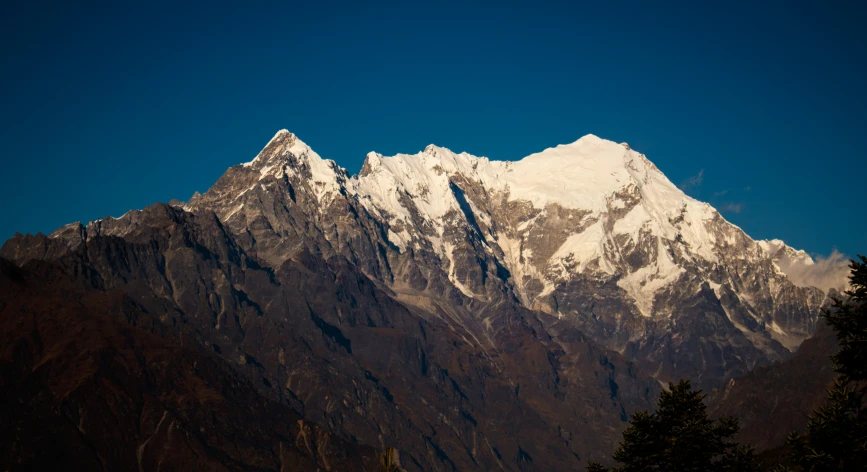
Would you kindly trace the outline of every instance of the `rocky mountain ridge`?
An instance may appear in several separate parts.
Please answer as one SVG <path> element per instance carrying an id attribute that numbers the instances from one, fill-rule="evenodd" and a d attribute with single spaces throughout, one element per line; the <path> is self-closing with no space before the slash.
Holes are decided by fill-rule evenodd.
<path id="1" fill-rule="evenodd" d="M 629 411 L 646 408 L 660 387 L 619 355 L 600 347 L 575 330 L 552 340 L 533 312 L 514 304 L 501 304 L 497 314 L 507 321 L 491 338 L 478 341 L 470 330 L 448 321 L 448 315 L 430 316 L 402 305 L 343 255 L 322 256 L 303 247 L 276 267 L 248 252 L 212 212 L 191 213 L 169 205 L 155 205 L 121 219 L 65 229 L 52 237 L 38 235 L 13 238 L 0 249 L 0 255 L 27 271 L 46 263 L 53 269 L 31 282 L 39 287 L 57 281 L 86 291 L 122 293 L 143 314 L 143 318 L 108 309 L 108 314 L 160 337 L 181 338 L 186 349 L 218 355 L 249 381 L 264 399 L 292 409 L 303 420 L 337 437 L 327 444 L 348 444 L 339 454 L 351 455 L 358 445 L 395 446 L 404 470 L 498 470 L 573 470 L 615 441 Z M 104 307 L 71 291 L 64 296 L 84 313 L 105 311 Z M 13 307 L 3 314 L 12 321 L 30 317 L 30 309 Z M 259 452 L 273 458 L 280 439 L 272 436 Z M 21 369 L 13 351 L 0 360 L 1 368 Z M 19 457 L 38 457 L 31 442 L 23 440 Z M 114 410 L 100 413 L 119 422 L 132 413 Z M 175 458 L 175 465 L 195 461 L 195 449 Z M 159 448 L 150 451 L 158 456 L 144 462 L 160 463 Z M 313 454 L 314 461 L 322 469 L 322 458 Z"/>

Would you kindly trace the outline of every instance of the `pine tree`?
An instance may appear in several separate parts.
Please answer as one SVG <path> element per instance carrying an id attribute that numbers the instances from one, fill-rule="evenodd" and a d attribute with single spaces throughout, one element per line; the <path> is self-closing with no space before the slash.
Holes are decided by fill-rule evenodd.
<path id="1" fill-rule="evenodd" d="M 629 426 L 623 433 L 623 439 L 614 454 L 614 459 L 623 465 L 610 470 L 617 472 L 669 471 L 674 472 L 755 472 L 759 470 L 751 448 L 740 446 L 730 439 L 740 430 L 735 418 L 725 418 L 715 421 L 708 418 L 703 400 L 705 396 L 700 390 L 692 390 L 689 380 L 681 380 L 677 385 L 669 383 L 669 390 L 661 393 L 655 413 L 639 412 L 631 417 Z M 590 463 L 587 471 L 600 472 L 609 470 L 597 463 Z"/>
<path id="2" fill-rule="evenodd" d="M 850 300 L 835 299 L 832 308 L 824 312 L 824 318 L 835 332 L 840 346 L 839 352 L 831 357 L 835 364 L 835 370 L 841 375 L 841 379 L 845 382 L 862 382 L 867 380 L 867 257 L 859 256 L 862 262 L 851 261 L 850 288 L 846 293 Z"/>
<path id="3" fill-rule="evenodd" d="M 830 391 L 827 403 L 814 411 L 809 420 L 806 436 L 794 433 L 789 436 L 788 443 L 791 447 L 791 464 L 776 469 L 780 471 L 798 470 L 813 472 L 836 471 L 867 471 L 867 409 L 863 408 L 864 387 L 867 376 L 867 258 L 860 256 L 861 262 L 851 261 L 850 289 L 846 292 L 848 300 L 835 299 L 831 309 L 824 312 L 823 317 L 836 333 L 840 346 L 839 352 L 832 356 L 839 377 Z"/>
<path id="4" fill-rule="evenodd" d="M 867 438 L 865 434 L 865 411 L 862 405 L 862 395 L 843 381 L 838 380 L 829 394 L 829 401 L 810 416 L 806 437 L 793 432 L 788 441 L 791 446 L 794 465 L 805 471 L 865 471 L 867 456 L 865 449 Z"/>
<path id="5" fill-rule="evenodd" d="M 608 472 L 609 469 L 605 467 L 599 463 L 595 462 L 590 462 L 586 468 L 586 472 Z"/>

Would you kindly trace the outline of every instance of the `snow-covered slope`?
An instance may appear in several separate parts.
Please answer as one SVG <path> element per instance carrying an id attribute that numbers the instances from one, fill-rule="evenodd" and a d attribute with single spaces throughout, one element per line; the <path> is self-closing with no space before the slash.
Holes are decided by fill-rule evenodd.
<path id="1" fill-rule="evenodd" d="M 644 156 L 632 150 L 625 144 L 618 144 L 589 135 L 570 144 L 558 146 L 526 157 L 516 162 L 496 161 L 463 153 L 457 154 L 445 148 L 430 145 L 423 152 L 413 155 L 399 154 L 393 157 L 384 157 L 375 153 L 370 153 L 360 177 L 356 179 L 359 193 L 373 197 L 374 201 L 390 210 L 397 210 L 394 200 L 389 201 L 383 190 L 397 187 L 409 189 L 435 181 L 447 179 L 449 175 L 460 174 L 484 185 L 486 189 L 506 195 L 509 200 L 528 201 L 536 208 L 543 208 L 549 204 L 556 204 L 566 208 L 583 209 L 599 212 L 607 209 L 612 191 L 635 184 L 656 211 L 663 212 L 678 208 L 686 201 L 697 203 L 677 188 Z M 448 192 L 443 192 L 439 197 L 445 197 Z"/>
<path id="2" fill-rule="evenodd" d="M 723 219 L 715 209 L 688 196 L 663 175 L 647 158 L 626 146 L 588 135 L 571 144 L 558 146 L 515 162 L 495 161 L 430 145 L 419 154 L 386 157 L 370 152 L 360 175 L 351 180 L 350 187 L 366 206 L 391 224 L 390 241 L 402 249 L 424 237 L 411 222 L 420 217 L 434 232 L 428 237 L 437 253 L 447 257 L 448 242 L 442 239 L 449 213 L 461 211 L 460 197 L 455 194 L 456 180 L 481 188 L 484 201 L 468 198 L 472 216 L 490 228 L 485 242 L 499 246 L 503 253 L 505 266 L 516 274 L 537 274 L 546 288 L 538 296 L 550 293 L 555 279 L 566 279 L 591 267 L 604 274 L 620 277 L 617 284 L 628 293 L 641 313 L 648 317 L 654 314 L 653 300 L 656 293 L 678 280 L 687 261 L 707 265 L 718 262 L 718 246 L 732 241 L 731 236 L 713 230 L 713 223 Z M 624 266 L 625 255 L 616 249 L 637 245 L 649 236 L 654 237 L 653 258 L 639 267 Z M 565 212 L 570 218 L 557 224 L 557 234 L 547 234 L 547 251 L 527 244 L 539 227 L 550 227 L 550 213 Z M 509 208 L 522 203 L 526 219 L 518 215 L 519 224 L 509 227 L 500 218 L 498 228 L 492 228 L 492 210 Z M 682 260 L 674 261 L 672 244 L 688 248 L 678 253 Z"/>

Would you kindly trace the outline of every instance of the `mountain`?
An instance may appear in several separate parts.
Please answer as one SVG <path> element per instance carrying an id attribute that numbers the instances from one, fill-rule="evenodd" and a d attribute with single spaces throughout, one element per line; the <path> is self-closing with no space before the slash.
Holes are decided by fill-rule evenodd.
<path id="1" fill-rule="evenodd" d="M 158 337 L 178 336 L 186 348 L 219 358 L 247 380 L 263 399 L 289 409 L 304 421 L 335 437 L 344 457 L 357 457 L 360 445 L 395 446 L 405 470 L 566 470 L 580 468 L 587 459 L 606 460 L 631 412 L 651 408 L 663 382 L 684 376 L 709 389 L 772 362 L 786 359 L 813 332 L 825 292 L 788 276 L 786 271 L 808 271 L 812 259 L 780 242 L 754 241 L 708 205 L 686 196 L 645 157 L 628 147 L 592 136 L 512 162 L 499 162 L 430 145 L 418 154 L 387 157 L 371 152 L 356 177 L 320 156 L 293 134 L 283 130 L 250 162 L 232 167 L 206 192 L 181 202 L 130 211 L 122 217 L 64 226 L 48 236 L 17 235 L 1 247 L 0 256 L 26 272 L 40 263 L 53 267 L 50 278 L 95 293 L 122 293 L 151 321 L 143 324 L 119 313 L 109 315 Z M 88 314 L 92 299 L 73 293 L 72 300 Z"/>
<path id="2" fill-rule="evenodd" d="M 242 235 L 242 243 L 271 263 L 279 263 L 303 244 L 316 253 L 343 255 L 390 289 L 398 300 L 431 314 L 440 311 L 484 340 L 505 321 L 483 309 L 507 301 L 547 315 L 540 319 L 553 330 L 578 328 L 597 342 L 634 360 L 663 381 L 687 376 L 708 387 L 772 361 L 784 359 L 813 331 L 824 292 L 814 287 L 796 285 L 785 272 L 813 263 L 809 256 L 777 241 L 754 241 L 707 204 L 692 199 L 670 182 L 646 157 L 623 145 L 588 135 L 571 144 L 549 149 L 516 162 L 494 161 L 430 145 L 419 154 L 388 157 L 370 152 L 358 176 L 350 176 L 332 161 L 324 159 L 286 130 L 279 132 L 252 162 L 231 168 L 206 194 L 194 197 L 184 208 L 214 211 L 233 233 Z M 298 228 L 296 212 L 315 222 L 316 228 Z"/>

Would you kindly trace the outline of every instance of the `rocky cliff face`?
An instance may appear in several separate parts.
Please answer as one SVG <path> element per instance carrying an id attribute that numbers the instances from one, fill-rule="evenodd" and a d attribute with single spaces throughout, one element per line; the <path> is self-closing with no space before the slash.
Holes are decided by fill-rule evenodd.
<path id="1" fill-rule="evenodd" d="M 658 386 L 618 354 L 597 346 L 579 332 L 565 333 L 553 341 L 534 313 L 516 304 L 500 306 L 498 315 L 510 321 L 490 339 L 476 340 L 474 333 L 449 321 L 445 313 L 433 316 L 407 308 L 340 254 L 324 257 L 303 247 L 275 267 L 249 254 L 213 213 L 195 212 L 160 204 L 115 221 L 67 228 L 53 237 L 35 236 L 13 239 L 1 250 L 25 270 L 47 262 L 55 269 L 33 283 L 39 285 L 59 281 L 82 290 L 123 293 L 144 315 L 108 310 L 107 314 L 154 334 L 178 336 L 190 350 L 218 355 L 247 379 L 263 398 L 291 409 L 301 418 L 338 437 L 337 444 L 391 445 L 398 449 L 402 466 L 408 470 L 534 469 L 559 470 L 576 468 L 614 443 L 628 411 L 646 408 L 658 392 Z M 99 302 L 71 292 L 68 299 L 86 314 L 98 309 Z M 3 314 L 11 319 L 27 318 L 29 311 L 12 307 Z M 175 466 L 186 464 L 193 451 L 174 459 Z M 10 354 L 4 365 L 17 368 L 17 356 Z M 270 445 L 279 448 L 279 438 L 267 436 Z M 132 355 L 149 356 L 147 347 Z M 122 419 L 129 411 L 111 411 Z M 272 449 L 249 452 L 274 455 Z M 127 437 L 126 448 L 136 441 Z M 24 449 L 35 444 L 24 440 Z"/>
<path id="2" fill-rule="evenodd" d="M 122 292 L 154 320 L 142 328 L 154 333 L 167 327 L 197 347 L 220 356 L 246 377 L 264 398 L 287 407 L 349 444 L 393 445 L 407 470 L 563 470 L 578 468 L 587 459 L 606 459 L 629 413 L 652 406 L 662 381 L 688 376 L 706 388 L 785 356 L 812 332 L 824 292 L 791 283 L 779 262 L 779 245 L 754 241 L 708 206 L 683 194 L 643 156 L 625 146 L 591 136 L 511 163 L 493 161 L 430 146 L 419 154 L 385 157 L 371 152 L 358 176 L 351 176 L 290 133 L 281 130 L 252 162 L 230 168 L 207 192 L 175 205 L 159 205 L 84 225 L 74 223 L 47 236 L 17 236 L 3 245 L 0 255 L 23 267 L 44 260 L 56 266 L 61 278 L 89 290 Z"/>

